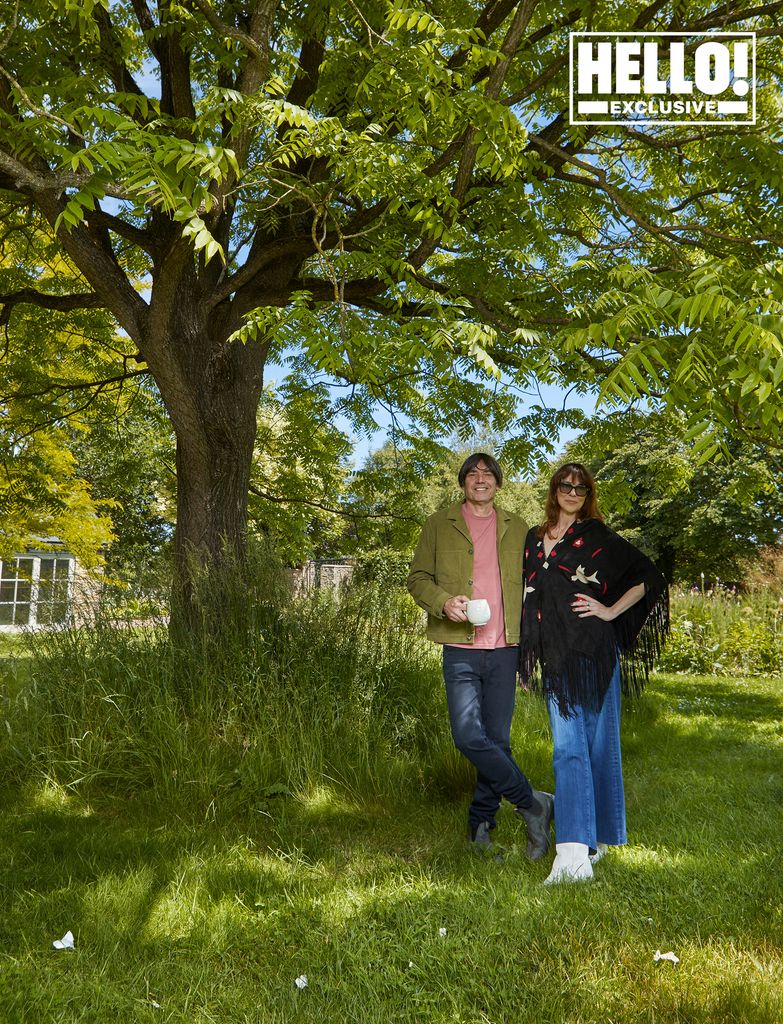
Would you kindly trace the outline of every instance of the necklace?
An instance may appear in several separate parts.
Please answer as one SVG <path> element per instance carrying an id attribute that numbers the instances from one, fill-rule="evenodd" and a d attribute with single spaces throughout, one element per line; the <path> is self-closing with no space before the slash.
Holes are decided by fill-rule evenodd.
<path id="1" fill-rule="evenodd" d="M 553 540 L 556 545 L 563 537 L 567 531 L 573 524 L 577 520 L 572 520 L 565 525 L 558 533 L 552 534 L 549 530 L 547 533 L 548 537 Z"/>
<path id="2" fill-rule="evenodd" d="M 545 547 L 545 552 L 548 550 L 552 552 L 553 548 L 557 547 L 566 535 L 571 526 L 577 521 L 573 519 L 569 522 L 567 522 L 560 532 L 553 537 L 548 528 L 547 535 L 546 539 L 553 542 L 549 548 L 549 549 Z"/>

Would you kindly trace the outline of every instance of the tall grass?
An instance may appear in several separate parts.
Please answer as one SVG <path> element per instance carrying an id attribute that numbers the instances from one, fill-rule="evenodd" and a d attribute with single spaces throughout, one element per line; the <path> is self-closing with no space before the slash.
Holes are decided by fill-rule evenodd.
<path id="1" fill-rule="evenodd" d="M 756 588 L 741 594 L 719 588 L 705 593 L 677 590 L 671 594 L 672 628 L 660 665 L 664 671 L 729 675 L 739 673 L 746 675 L 783 675 L 783 600 L 771 588 Z"/>
<path id="2" fill-rule="evenodd" d="M 208 622 L 185 642 L 173 641 L 164 623 L 134 630 L 101 621 L 93 627 L 31 636 L 27 680 L 5 696 L 5 720 L 0 757 L 5 774 L 19 778 L 31 772 L 72 788 L 102 787 L 177 804 L 200 814 L 264 809 L 274 797 L 330 779 L 347 790 L 369 794 L 462 787 L 468 770 L 453 749 L 448 729 L 436 650 L 423 638 L 419 612 L 405 593 L 369 585 L 293 599 L 275 565 L 268 560 L 258 565 L 251 588 L 238 580 L 235 589 L 221 587 L 221 629 Z"/>
<path id="3" fill-rule="evenodd" d="M 68 788 L 89 792 L 100 786 L 135 799 L 153 799 L 202 817 L 251 811 L 265 813 L 276 798 L 290 792 L 303 793 L 325 781 L 366 798 L 391 794 L 462 793 L 468 786 L 472 770 L 455 751 L 449 734 L 437 648 L 424 639 L 420 612 L 400 588 L 369 583 L 294 599 L 280 565 L 260 550 L 250 577 L 230 574 L 215 592 L 200 595 L 204 621 L 184 640 L 173 639 L 164 622 L 137 629 L 101 620 L 94 627 L 32 635 L 26 640 L 27 657 L 0 658 L 0 714 L 0 766 L 8 779 L 43 777 Z M 740 597 L 720 591 L 712 595 L 674 593 L 672 633 L 660 666 L 666 671 L 743 675 L 783 673 L 783 615 L 776 595 L 762 591 Z M 538 755 L 546 746 L 546 726 L 537 704 L 532 711 L 523 704 L 516 715 L 532 745 L 534 776 L 548 769 Z"/>

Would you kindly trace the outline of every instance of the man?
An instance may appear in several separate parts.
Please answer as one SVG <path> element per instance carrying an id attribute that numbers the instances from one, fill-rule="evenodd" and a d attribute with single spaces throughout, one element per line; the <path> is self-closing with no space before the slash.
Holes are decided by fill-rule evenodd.
<path id="1" fill-rule="evenodd" d="M 547 853 L 554 803 L 552 795 L 534 790 L 514 760 L 509 740 L 515 697 L 522 596 L 523 550 L 527 527 L 522 518 L 495 507 L 495 496 L 504 479 L 498 461 L 483 452 L 467 457 L 457 478 L 465 499 L 434 514 L 425 522 L 410 570 L 408 588 L 415 601 L 428 613 L 428 638 L 443 645 L 443 670 L 452 734 L 457 748 L 474 764 L 478 780 L 469 811 L 471 842 L 478 847 L 491 847 L 490 831 L 494 828 L 502 796 L 509 800 L 526 823 L 528 832 L 527 856 L 535 861 Z M 491 614 L 487 624 L 473 627 L 467 616 L 468 599 L 488 600 Z"/>

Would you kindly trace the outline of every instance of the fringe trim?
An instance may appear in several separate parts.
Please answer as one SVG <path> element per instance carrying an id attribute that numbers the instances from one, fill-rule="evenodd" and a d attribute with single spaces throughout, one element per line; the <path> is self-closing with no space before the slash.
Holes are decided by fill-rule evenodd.
<path id="1" fill-rule="evenodd" d="M 620 651 L 622 693 L 628 696 L 638 696 L 648 682 L 649 674 L 662 651 L 670 627 L 668 588 L 664 587 L 648 607 L 644 623 L 636 636 L 632 635 L 635 631 L 629 622 L 630 630 L 622 624 L 618 624 L 617 634 Z"/>
<path id="2" fill-rule="evenodd" d="M 559 713 L 564 717 L 572 717 L 575 707 L 580 706 L 596 710 L 600 708 L 612 677 L 617 661 L 615 653 L 609 650 L 606 657 L 599 661 L 573 652 L 565 658 L 555 673 L 548 669 L 545 676 L 542 670 L 542 662 L 539 652 L 528 648 L 521 655 L 520 672 L 528 687 L 544 697 L 551 697 L 557 702 Z"/>
<path id="3" fill-rule="evenodd" d="M 548 671 L 545 677 L 542 671 L 543 651 L 526 645 L 523 640 L 520 650 L 519 671 L 525 686 L 534 692 L 556 700 L 559 712 L 564 717 L 572 717 L 576 705 L 599 710 L 610 683 L 617 663 L 617 651 L 609 649 L 599 658 L 592 658 L 576 653 L 568 653 L 556 673 Z M 620 663 L 621 689 L 625 697 L 637 697 L 643 691 L 655 662 L 660 655 L 669 629 L 669 601 L 668 588 L 664 588 L 647 607 L 643 626 L 638 630 L 638 617 L 623 617 L 624 621 L 615 623 Z"/>

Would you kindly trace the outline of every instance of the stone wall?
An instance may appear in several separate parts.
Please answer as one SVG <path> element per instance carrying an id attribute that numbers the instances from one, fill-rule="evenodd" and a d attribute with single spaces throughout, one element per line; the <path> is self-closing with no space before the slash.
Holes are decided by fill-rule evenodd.
<path id="1" fill-rule="evenodd" d="M 290 576 L 295 596 L 302 596 L 322 587 L 335 588 L 350 580 L 353 573 L 353 563 L 347 559 L 323 559 L 309 561 L 300 568 L 290 570 Z"/>

